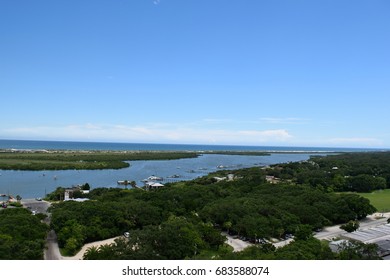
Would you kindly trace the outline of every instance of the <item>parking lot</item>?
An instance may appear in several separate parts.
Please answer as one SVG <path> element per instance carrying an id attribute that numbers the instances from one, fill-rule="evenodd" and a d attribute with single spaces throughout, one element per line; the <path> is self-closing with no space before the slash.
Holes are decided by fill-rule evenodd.
<path id="1" fill-rule="evenodd" d="M 378 241 L 386 239 L 390 239 L 390 224 L 386 224 L 367 229 L 358 230 L 354 232 L 346 234 L 343 234 L 343 237 L 350 239 L 356 240 L 360 241 L 364 243 L 374 243 Z"/>
<path id="2" fill-rule="evenodd" d="M 36 214 L 41 213 L 47 214 L 47 209 L 48 209 L 50 205 L 50 203 L 45 201 L 39 201 L 35 199 L 22 199 L 22 201 L 21 202 L 24 207 L 30 209 L 31 211 L 35 211 Z"/>
<path id="3" fill-rule="evenodd" d="M 385 224 L 370 228 L 358 230 L 354 232 L 342 235 L 342 237 L 349 239 L 356 240 L 368 244 L 372 244 L 373 243 L 378 245 L 379 251 L 381 256 L 388 256 L 384 259 L 389 259 L 390 251 L 390 224 Z"/>

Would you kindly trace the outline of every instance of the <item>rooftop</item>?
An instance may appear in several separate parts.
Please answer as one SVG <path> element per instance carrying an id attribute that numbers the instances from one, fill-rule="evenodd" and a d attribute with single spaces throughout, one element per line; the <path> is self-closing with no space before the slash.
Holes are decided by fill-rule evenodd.
<path id="1" fill-rule="evenodd" d="M 354 240 L 360 241 L 364 243 L 375 243 L 379 241 L 389 239 L 390 241 L 390 224 L 386 224 L 375 227 L 367 229 L 359 230 L 358 230 L 354 232 L 346 234 L 343 235 L 343 237 Z"/>

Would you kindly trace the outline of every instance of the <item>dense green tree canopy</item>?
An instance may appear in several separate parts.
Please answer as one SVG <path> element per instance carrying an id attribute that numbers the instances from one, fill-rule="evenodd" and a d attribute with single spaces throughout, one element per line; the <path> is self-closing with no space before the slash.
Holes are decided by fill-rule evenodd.
<path id="1" fill-rule="evenodd" d="M 41 222 L 37 216 L 32 215 L 30 211 L 26 209 L 19 208 L 15 209 L 5 209 L 0 211 L 0 259 L 7 260 L 39 260 L 43 259 L 43 254 L 45 239 L 48 229 L 47 225 Z"/>
<path id="2" fill-rule="evenodd" d="M 257 258 L 304 259 L 318 259 L 335 258 L 323 244 L 312 237 L 312 231 L 331 225 L 345 223 L 352 220 L 361 219 L 377 211 L 368 201 L 356 194 L 334 192 L 334 190 L 362 190 L 358 184 L 373 189 L 386 187 L 387 172 L 385 168 L 390 161 L 389 153 L 371 155 L 367 154 L 353 156 L 348 154 L 328 157 L 317 157 L 309 161 L 275 165 L 268 168 L 253 168 L 230 171 L 221 171 L 192 181 L 175 183 L 155 191 L 94 188 L 88 196 L 91 200 L 85 203 L 67 202 L 57 204 L 51 208 L 52 216 L 52 226 L 58 234 L 60 245 L 71 254 L 78 250 L 84 243 L 122 235 L 125 231 L 130 233 L 129 238 L 119 238 L 114 245 L 91 249 L 85 258 L 90 259 L 166 259 L 205 258 L 211 251 L 221 257 L 246 258 L 250 255 Z M 255 243 L 265 239 L 282 238 L 289 234 L 295 234 L 295 240 L 291 245 L 278 251 L 263 245 L 259 250 L 253 248 L 242 254 L 231 255 L 224 251 L 224 239 L 221 235 L 222 230 Z M 227 176 L 228 172 L 234 175 L 234 180 L 217 181 L 213 178 Z M 279 183 L 275 184 L 267 183 L 266 175 L 279 177 Z M 357 164 L 358 160 L 365 160 L 363 166 Z M 378 161 L 376 157 L 383 157 L 384 162 Z"/>
<path id="3" fill-rule="evenodd" d="M 197 180 L 170 185 L 157 191 L 152 191 L 113 189 L 93 189 L 89 195 L 91 200 L 83 203 L 67 202 L 56 204 L 51 208 L 52 216 L 52 227 L 58 234 L 59 244 L 71 254 L 77 251 L 84 243 L 118 236 L 126 232 L 131 232 L 131 248 L 137 245 L 139 249 L 138 254 L 151 250 L 146 256 L 171 259 L 191 258 L 205 250 L 216 249 L 221 245 L 220 231 L 225 230 L 254 242 L 262 238 L 281 238 L 287 234 L 299 234 L 304 228 L 307 232 L 337 223 L 345 223 L 356 218 L 362 218 L 375 211 L 368 200 L 353 194 L 343 194 L 329 193 L 319 189 L 304 185 L 278 184 L 267 184 L 257 176 L 265 176 L 260 168 L 236 171 L 240 174 L 236 180 L 218 182 L 201 178 Z M 127 257 L 136 258 L 133 252 L 127 252 Z M 172 251 L 170 245 L 178 248 Z M 176 238 L 171 243 L 172 235 Z"/>
<path id="4" fill-rule="evenodd" d="M 285 180 L 291 180 L 299 184 L 306 184 L 316 188 L 320 188 L 327 191 L 342 191 L 369 192 L 390 187 L 390 152 L 373 152 L 371 153 L 348 153 L 323 157 L 318 156 L 312 157 L 310 161 L 304 162 L 298 162 L 283 164 L 279 164 L 270 168 L 266 171 L 267 175 L 272 175 Z"/>

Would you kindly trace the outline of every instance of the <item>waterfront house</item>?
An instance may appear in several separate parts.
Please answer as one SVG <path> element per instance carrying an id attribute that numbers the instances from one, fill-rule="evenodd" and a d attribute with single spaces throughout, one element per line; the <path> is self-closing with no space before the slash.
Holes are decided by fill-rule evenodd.
<path id="1" fill-rule="evenodd" d="M 148 190 L 153 190 L 158 189 L 162 187 L 164 187 L 164 185 L 163 184 L 152 181 L 147 181 L 149 182 L 145 182 L 145 189 Z"/>

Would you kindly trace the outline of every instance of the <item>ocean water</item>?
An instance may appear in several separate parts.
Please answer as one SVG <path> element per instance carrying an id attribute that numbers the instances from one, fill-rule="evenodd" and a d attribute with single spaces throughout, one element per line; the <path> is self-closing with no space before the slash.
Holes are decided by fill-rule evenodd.
<path id="1" fill-rule="evenodd" d="M 111 150 L 115 151 L 126 150 L 155 151 L 235 151 L 271 151 L 279 152 L 283 151 L 290 152 L 298 151 L 307 152 L 352 152 L 371 151 L 375 149 L 347 148 L 312 147 L 259 146 L 249 146 L 227 145 L 201 145 L 179 144 L 159 144 L 137 143 L 120 143 L 98 142 L 79 142 L 57 141 L 42 141 L 20 140 L 0 140 L 0 149 L 27 149 L 38 150 Z"/>
<path id="2" fill-rule="evenodd" d="M 262 166 L 285 162 L 307 160 L 312 155 L 325 155 L 332 152 L 353 152 L 364 151 L 360 149 L 311 148 L 305 147 L 260 147 L 238 146 L 190 145 L 146 144 L 105 143 L 69 142 L 41 141 L 28 141 L 0 140 L 0 149 L 47 150 L 51 149 L 58 150 L 129 150 L 196 151 L 261 151 L 292 152 L 290 153 L 273 153 L 269 156 L 250 156 L 205 154 L 197 158 L 173 160 L 151 161 L 132 161 L 130 167 L 118 170 L 75 170 L 53 171 L 18 171 L 0 170 L 0 194 L 19 195 L 23 198 L 43 197 L 47 193 L 51 192 L 58 187 L 69 187 L 80 184 L 89 183 L 92 188 L 103 187 L 124 187 L 117 185 L 117 181 L 125 180 L 136 181 L 138 185 L 143 186 L 142 181 L 152 175 L 162 177 L 168 182 L 193 179 L 221 169 L 220 167 L 231 170 L 256 166 Z M 307 153 L 294 153 L 294 151 L 302 151 Z"/>

